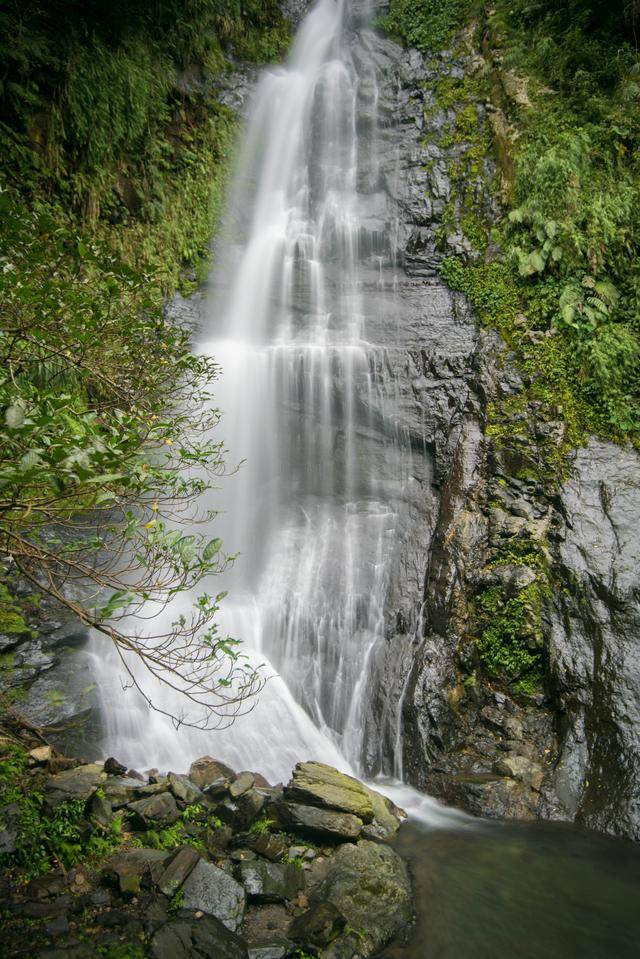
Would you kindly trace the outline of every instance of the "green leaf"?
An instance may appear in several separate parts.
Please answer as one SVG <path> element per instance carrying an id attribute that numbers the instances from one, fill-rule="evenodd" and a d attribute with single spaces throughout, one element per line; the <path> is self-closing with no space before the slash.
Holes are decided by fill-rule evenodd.
<path id="1" fill-rule="evenodd" d="M 220 550 L 222 546 L 222 540 L 219 538 L 214 538 L 204 548 L 202 555 L 202 559 L 205 561 L 211 560 Z"/>

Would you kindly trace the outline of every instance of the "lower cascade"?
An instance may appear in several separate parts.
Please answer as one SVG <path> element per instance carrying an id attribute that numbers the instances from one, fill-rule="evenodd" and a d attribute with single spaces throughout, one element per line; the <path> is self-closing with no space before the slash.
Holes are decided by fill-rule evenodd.
<path id="1" fill-rule="evenodd" d="M 371 755 L 371 702 L 377 682 L 376 651 L 384 642 L 391 577 L 400 557 L 400 531 L 414 484 L 422 482 L 430 464 L 397 416 L 397 400 L 385 345 L 390 329 L 401 321 L 394 256 L 394 225 L 381 184 L 378 101 L 380 78 L 370 49 L 375 36 L 364 27 L 355 28 L 347 3 L 321 0 L 303 21 L 286 67 L 266 71 L 254 95 L 224 229 L 209 290 L 199 349 L 215 357 L 222 369 L 215 398 L 223 413 L 220 427 L 230 465 L 241 463 L 239 470 L 207 495 L 207 506 L 220 510 L 213 527 L 231 553 L 240 553 L 221 586 L 229 592 L 221 607 L 221 628 L 237 639 L 268 681 L 252 710 L 219 735 L 178 728 L 131 695 L 105 708 L 108 729 L 105 747 L 131 761 L 167 767 L 210 750 L 238 768 L 257 768 L 274 782 L 285 778 L 295 762 L 311 757 L 346 770 L 402 776 L 398 697 L 381 715 L 385 748 Z M 166 690 L 158 690 L 158 704 L 175 715 L 181 709 Z"/>

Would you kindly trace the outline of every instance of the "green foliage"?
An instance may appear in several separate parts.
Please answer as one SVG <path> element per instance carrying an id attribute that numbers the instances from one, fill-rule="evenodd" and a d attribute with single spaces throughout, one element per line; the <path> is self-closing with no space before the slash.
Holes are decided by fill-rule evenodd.
<path id="1" fill-rule="evenodd" d="M 83 800 L 65 801 L 51 811 L 46 807 L 44 794 L 33 786 L 33 778 L 26 775 L 28 764 L 28 753 L 22 746 L 3 745 L 3 754 L 0 760 L 0 805 L 18 804 L 19 810 L 19 828 L 15 852 L 0 855 L 0 868 L 17 870 L 25 881 L 47 872 L 59 863 L 67 869 L 79 862 L 89 862 L 107 856 L 123 842 L 122 817 L 117 815 L 106 829 L 92 827 L 85 818 L 85 804 Z"/>
<path id="2" fill-rule="evenodd" d="M 129 652 L 139 653 L 153 676 L 189 676 L 183 687 L 193 709 L 179 720 L 198 725 L 216 722 L 214 701 L 238 702 L 233 683 L 239 679 L 240 699 L 256 688 L 233 639 L 218 635 L 214 620 L 222 595 L 201 594 L 189 615 L 178 616 L 163 637 L 149 637 L 148 646 L 123 633 L 118 623 L 150 599 L 162 607 L 230 562 L 219 540 L 209 542 L 181 525 L 204 485 L 225 471 L 222 445 L 212 438 L 218 415 L 209 392 L 218 370 L 212 360 L 190 354 L 190 331 L 165 318 L 161 307 L 167 292 L 186 286 L 185 268 L 197 277 L 206 269 L 209 239 L 220 209 L 232 148 L 234 123 L 229 111 L 212 101 L 204 86 L 191 93 L 173 83 L 184 66 L 224 69 L 222 50 L 248 39 L 273 47 L 275 29 L 283 42 L 286 33 L 277 4 L 229 0 L 123 4 L 85 8 L 59 0 L 50 3 L 11 3 L 0 15 L 9 32 L 0 54 L 6 62 L 5 83 L 0 92 L 0 310 L 0 544 L 22 573 L 65 603 L 64 580 L 70 575 L 97 579 L 101 587 L 92 606 L 73 604 L 74 611 Z M 121 577 L 112 562 L 125 548 L 138 575 Z M 158 662 L 151 647 L 160 638 L 164 649 L 184 651 Z"/>
<path id="3" fill-rule="evenodd" d="M 249 829 L 249 833 L 257 835 L 268 835 L 276 823 L 275 821 L 266 817 L 262 817 L 252 823 Z"/>
<path id="4" fill-rule="evenodd" d="M 475 603 L 477 622 L 480 634 L 476 640 L 476 646 L 483 666 L 491 676 L 511 682 L 518 691 L 530 693 L 540 685 L 543 673 L 542 638 L 538 625 L 541 600 L 541 588 L 538 583 L 534 583 L 514 596 L 507 597 L 502 586 L 490 587 L 477 596 Z"/>
<path id="5" fill-rule="evenodd" d="M 416 48 L 426 54 L 439 50 L 449 42 L 455 33 L 463 27 L 468 16 L 475 4 L 472 0 L 391 0 L 388 14 L 379 21 L 379 25 L 392 36 L 405 44 Z"/>
<path id="6" fill-rule="evenodd" d="M 24 610 L 16 601 L 5 584 L 0 582 L 0 633 L 19 635 L 30 633 L 29 627 L 24 617 Z"/>

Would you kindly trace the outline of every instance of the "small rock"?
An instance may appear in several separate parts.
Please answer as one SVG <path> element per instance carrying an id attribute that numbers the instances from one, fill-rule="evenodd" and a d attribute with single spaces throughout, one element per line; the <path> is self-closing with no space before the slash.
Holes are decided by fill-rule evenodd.
<path id="1" fill-rule="evenodd" d="M 45 764 L 49 762 L 53 755 L 53 750 L 51 746 L 46 745 L 44 746 L 36 747 L 29 752 L 29 757 L 38 764 Z"/>
<path id="2" fill-rule="evenodd" d="M 249 946 L 248 953 L 249 959 L 284 959 L 292 954 L 293 948 L 293 943 L 285 939 L 275 939 L 264 942 L 256 943 Z"/>
<path id="3" fill-rule="evenodd" d="M 201 858 L 200 853 L 191 846 L 183 846 L 169 860 L 164 871 L 160 877 L 157 884 L 160 891 L 170 898 L 177 892 Z"/>
<path id="4" fill-rule="evenodd" d="M 259 814 L 266 802 L 266 798 L 256 790 L 251 788 L 236 799 L 229 798 L 218 805 L 216 813 L 222 821 L 239 828 L 243 828 L 249 825 Z"/>
<path id="5" fill-rule="evenodd" d="M 117 776 L 123 776 L 127 771 L 127 767 L 119 762 L 113 757 L 106 758 L 104 765 L 104 770 L 107 774 Z"/>
<path id="6" fill-rule="evenodd" d="M 332 902 L 322 901 L 313 905 L 310 909 L 294 920 L 287 934 L 295 941 L 306 947 L 311 947 L 315 949 L 323 949 L 340 936 L 346 925 L 346 918 Z"/>
<path id="7" fill-rule="evenodd" d="M 236 862 L 251 861 L 257 858 L 256 852 L 252 849 L 237 849 L 231 851 L 229 855 L 232 860 Z"/>
<path id="8" fill-rule="evenodd" d="M 189 771 L 189 779 L 197 786 L 202 789 L 217 780 L 222 779 L 232 782 L 235 778 L 235 772 L 229 767 L 222 763 L 207 756 L 194 760 Z"/>
<path id="9" fill-rule="evenodd" d="M 287 853 L 287 842 L 282 836 L 270 834 L 264 834 L 252 835 L 247 836 L 247 844 L 260 855 L 274 862 L 280 861 Z"/>
<path id="10" fill-rule="evenodd" d="M 249 772 L 241 772 L 231 785 L 229 791 L 232 798 L 236 799 L 241 796 L 254 786 L 255 778 L 253 774 Z"/>
<path id="11" fill-rule="evenodd" d="M 200 860 L 188 877 L 182 887 L 184 893 L 183 908 L 190 910 L 199 910 L 218 919 L 233 932 L 237 931 L 241 925 L 245 909 L 245 890 L 232 876 L 211 863 Z"/>

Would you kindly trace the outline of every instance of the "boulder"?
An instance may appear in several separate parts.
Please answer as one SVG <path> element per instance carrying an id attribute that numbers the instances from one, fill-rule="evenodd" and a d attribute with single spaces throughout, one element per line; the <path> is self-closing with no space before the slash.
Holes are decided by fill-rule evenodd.
<path id="1" fill-rule="evenodd" d="M 45 784 L 45 788 L 47 795 L 47 803 L 54 807 L 65 801 L 72 800 L 87 800 L 95 790 L 98 785 L 106 778 L 101 765 L 95 764 L 87 764 L 63 771 L 48 778 Z"/>
<path id="2" fill-rule="evenodd" d="M 150 956 L 154 959 L 248 959 L 247 949 L 245 943 L 216 918 L 211 916 L 203 916 L 198 919 L 182 918 L 168 922 L 156 930 L 151 940 Z"/>
<path id="3" fill-rule="evenodd" d="M 241 925 L 245 909 L 245 890 L 231 875 L 211 863 L 200 860 L 187 878 L 182 887 L 184 893 L 183 907 L 188 910 L 201 911 L 217 919 L 233 932 L 237 931 Z"/>
<path id="4" fill-rule="evenodd" d="M 354 956 L 370 956 L 407 928 L 412 920 L 412 899 L 410 882 L 404 862 L 389 846 L 361 839 L 356 845 L 348 844 L 341 846 L 330 860 L 327 875 L 314 894 L 313 904 L 330 903 L 345 917 L 347 925 L 344 930 L 323 955 L 337 959 L 350 959 Z"/>
<path id="5" fill-rule="evenodd" d="M 280 802 L 273 808 L 280 824 L 286 829 L 300 832 L 323 839 L 342 841 L 354 841 L 360 836 L 363 826 L 362 820 L 354 815 L 346 813 L 304 805 L 292 802 Z"/>
<path id="6" fill-rule="evenodd" d="M 301 869 L 292 864 L 281 864 L 259 860 L 241 862 L 241 878 L 249 900 L 260 903 L 268 902 L 291 901 L 296 899 L 299 891 L 305 887 L 305 876 Z"/>
<path id="7" fill-rule="evenodd" d="M 127 808 L 133 813 L 135 823 L 141 828 L 146 829 L 150 827 L 161 825 L 170 825 L 176 822 L 180 815 L 173 795 L 168 792 L 164 792 L 130 803 Z"/>
<path id="8" fill-rule="evenodd" d="M 265 796 L 255 789 L 251 788 L 235 799 L 228 798 L 217 806 L 216 813 L 221 820 L 237 828 L 244 828 L 250 825 L 264 807 L 266 800 Z"/>
<path id="9" fill-rule="evenodd" d="M 220 779 L 231 781 L 235 780 L 235 772 L 223 763 L 213 759 L 211 757 L 205 756 L 194 761 L 191 766 L 189 772 L 189 778 L 195 785 L 201 789 L 212 784 L 215 781 Z"/>
<path id="10" fill-rule="evenodd" d="M 87 802 L 85 809 L 85 815 L 94 822 L 104 827 L 108 826 L 113 818 L 113 808 L 110 802 L 102 796 L 94 793 Z"/>
<path id="11" fill-rule="evenodd" d="M 316 762 L 303 762 L 296 766 L 291 780 L 284 790 L 285 799 L 295 802 L 350 813 L 366 823 L 371 822 L 375 816 L 370 790 L 357 780 L 327 765 Z"/>
<path id="12" fill-rule="evenodd" d="M 104 770 L 107 774 L 117 776 L 124 776 L 127 770 L 127 767 L 119 762 L 114 757 L 110 757 L 105 760 L 104 766 Z"/>

